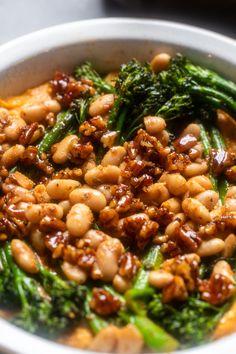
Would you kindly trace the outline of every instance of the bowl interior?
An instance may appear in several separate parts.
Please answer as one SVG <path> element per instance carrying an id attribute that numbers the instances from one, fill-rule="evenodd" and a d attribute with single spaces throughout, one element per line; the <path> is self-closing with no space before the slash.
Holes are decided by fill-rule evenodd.
<path id="1" fill-rule="evenodd" d="M 236 56 L 232 54 L 232 49 L 236 55 L 236 45 L 233 41 L 225 37 L 192 27 L 165 22 L 122 19 L 110 19 L 106 20 L 95 20 L 69 24 L 46 29 L 24 37 L 0 48 L 0 97 L 19 93 L 28 88 L 39 84 L 51 78 L 56 70 L 71 72 L 75 66 L 87 60 L 91 61 L 100 72 L 107 72 L 118 68 L 120 64 L 126 62 L 134 57 L 142 61 L 150 60 L 155 53 L 165 51 L 171 54 L 181 52 L 197 62 L 217 70 L 228 77 L 236 80 Z"/>

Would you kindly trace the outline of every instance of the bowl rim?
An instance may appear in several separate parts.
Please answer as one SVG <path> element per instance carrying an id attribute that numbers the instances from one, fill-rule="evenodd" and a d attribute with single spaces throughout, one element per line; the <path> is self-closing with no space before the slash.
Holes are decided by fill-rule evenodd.
<path id="1" fill-rule="evenodd" d="M 140 39 L 141 31 L 145 29 L 141 39 L 161 39 L 175 43 L 173 39 L 175 37 L 186 46 L 199 50 L 199 46 L 201 42 L 201 49 L 204 51 L 207 42 L 209 49 L 214 55 L 232 63 L 236 66 L 236 41 L 232 38 L 207 30 L 193 26 L 171 21 L 156 20 L 122 17 L 92 19 L 67 23 L 45 28 L 41 30 L 27 34 L 4 44 L 0 45 L 0 72 L 5 70 L 17 63 L 19 63 L 30 57 L 51 49 L 75 43 L 82 42 L 94 39 L 99 40 L 104 39 Z M 7 352 L 22 354 L 41 354 L 43 350 L 48 354 L 78 354 L 93 353 L 78 349 L 74 349 L 42 338 L 29 333 L 12 325 L 3 319 L 0 319 L 0 347 Z M 228 352 L 228 354 L 233 353 L 233 344 L 236 343 L 236 333 L 221 340 L 198 347 L 185 350 L 178 351 L 179 354 L 205 354 L 210 350 L 220 354 L 223 350 Z M 112 26 L 114 31 L 102 31 L 107 26 Z M 159 30 L 158 34 L 153 33 L 154 28 Z M 114 30 L 118 28 L 120 29 L 115 34 Z M 173 36 L 173 29 L 175 32 Z"/>

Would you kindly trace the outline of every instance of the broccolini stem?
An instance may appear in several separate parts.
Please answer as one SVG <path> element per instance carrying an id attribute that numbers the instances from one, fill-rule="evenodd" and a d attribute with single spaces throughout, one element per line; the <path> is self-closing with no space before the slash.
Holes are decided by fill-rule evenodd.
<path id="1" fill-rule="evenodd" d="M 203 125 L 204 124 L 198 123 L 200 127 L 200 136 L 201 140 L 204 150 L 204 155 L 205 157 L 209 157 L 211 152 L 211 144 L 208 133 Z M 217 192 L 218 186 L 218 182 L 216 178 L 210 172 L 209 176 L 211 180 L 214 190 L 216 190 Z"/>
<path id="2" fill-rule="evenodd" d="M 149 348 L 155 351 L 161 352 L 163 351 L 168 352 L 177 349 L 179 345 L 178 341 L 166 332 L 160 327 L 148 318 L 143 316 L 139 316 L 131 314 L 124 312 L 126 313 L 120 313 L 120 316 L 125 322 L 133 324 L 140 332 L 144 338 L 144 342 L 148 345 Z"/>
<path id="3" fill-rule="evenodd" d="M 219 150 L 223 150 L 226 149 L 226 145 L 220 132 L 216 127 L 212 127 L 211 130 L 211 135 L 212 145 L 215 149 Z M 222 203 L 223 205 L 224 203 L 225 195 L 226 195 L 229 185 L 228 181 L 223 177 L 219 177 L 221 178 L 218 178 L 218 190 L 220 199 Z"/>
<path id="4" fill-rule="evenodd" d="M 54 144 L 64 136 L 72 123 L 74 119 L 74 115 L 69 111 L 65 112 L 63 112 L 59 113 L 57 117 L 57 121 L 53 128 L 47 132 L 46 133 L 41 141 L 38 146 L 38 151 L 39 155 L 40 155 L 49 151 L 52 145 Z"/>
<path id="5" fill-rule="evenodd" d="M 138 314 L 145 315 L 146 311 L 144 307 L 144 304 L 139 301 L 141 299 L 146 299 L 151 297 L 154 293 L 154 289 L 149 286 L 148 280 L 149 270 L 154 269 L 158 269 L 163 261 L 163 257 L 159 246 L 153 244 L 147 251 L 143 258 L 141 267 L 138 272 L 135 280 L 131 289 L 127 290 L 125 297 L 127 305 L 133 311 Z"/>
<path id="6" fill-rule="evenodd" d="M 113 93 L 114 91 L 114 87 L 101 78 L 102 77 L 95 71 L 90 62 L 87 62 L 80 66 L 77 66 L 75 69 L 74 75 L 77 80 L 84 79 L 90 80 L 92 81 L 95 88 L 100 92 Z"/>
<path id="7" fill-rule="evenodd" d="M 21 275 L 21 271 L 14 262 L 12 258 L 11 252 L 11 248 L 10 243 L 7 243 L 4 248 L 5 257 L 5 260 L 8 264 L 9 270 L 10 268 L 14 275 L 14 278 L 15 286 L 20 296 L 21 305 L 22 309 L 22 312 L 26 313 L 30 311 L 28 302 L 25 295 L 21 280 L 20 281 Z"/>
<path id="8" fill-rule="evenodd" d="M 100 317 L 100 316 L 96 314 L 91 310 L 90 306 L 91 296 L 92 298 L 91 292 L 88 292 L 86 297 L 84 305 L 85 309 L 86 318 L 89 326 L 93 333 L 95 335 L 101 331 L 102 329 L 107 327 L 108 326 L 108 322 L 104 319 Z"/>
<path id="9" fill-rule="evenodd" d="M 214 106 L 217 101 L 214 99 L 220 100 L 217 102 L 221 102 L 221 106 L 222 105 L 229 111 L 233 113 L 236 113 L 236 101 L 231 97 L 225 94 L 210 87 L 200 86 L 196 85 L 194 85 L 190 87 L 190 91 L 194 94 L 200 95 L 203 99 L 206 97 L 207 101 L 210 102 L 212 98 L 212 102 Z"/>
<path id="10" fill-rule="evenodd" d="M 163 261 L 163 257 L 161 252 L 160 250 L 160 246 L 154 245 L 152 245 L 147 251 L 142 260 L 142 265 L 138 273 L 132 288 L 139 289 L 144 289 L 148 284 L 148 278 L 149 270 L 154 269 L 158 269 Z"/>
<path id="11" fill-rule="evenodd" d="M 188 61 L 185 65 L 185 68 L 191 76 L 202 84 L 207 84 L 209 87 L 209 84 L 216 88 L 220 89 L 229 94 L 236 97 L 236 84 L 233 82 L 225 79 L 215 72 L 210 70 L 193 64 Z"/>

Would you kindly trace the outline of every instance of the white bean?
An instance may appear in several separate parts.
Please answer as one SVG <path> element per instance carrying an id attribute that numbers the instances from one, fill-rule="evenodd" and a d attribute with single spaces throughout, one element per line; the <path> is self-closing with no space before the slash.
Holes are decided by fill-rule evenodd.
<path id="1" fill-rule="evenodd" d="M 86 183 L 90 186 L 95 186 L 101 184 L 117 184 L 120 176 L 120 172 L 121 172 L 119 167 L 110 165 L 108 166 L 102 166 L 100 165 L 87 171 L 84 177 Z"/>
<path id="2" fill-rule="evenodd" d="M 200 135 L 200 126 L 198 124 L 192 123 L 190 124 L 185 128 L 181 134 L 181 136 L 184 136 L 190 134 L 194 136 L 198 139 L 199 139 Z"/>
<path id="3" fill-rule="evenodd" d="M 201 257 L 205 257 L 212 256 L 216 254 L 220 253 L 224 251 L 225 244 L 223 240 L 218 238 L 214 238 L 207 241 L 203 241 L 199 247 L 197 251 L 197 254 Z"/>
<path id="4" fill-rule="evenodd" d="M 187 182 L 187 189 L 191 196 L 193 196 L 200 193 L 205 191 L 206 190 L 212 190 L 213 188 L 212 184 L 209 178 L 203 175 L 199 175 L 201 176 L 197 176 L 190 178 Z"/>
<path id="5" fill-rule="evenodd" d="M 167 200 L 161 204 L 161 207 L 163 207 L 170 211 L 171 212 L 173 212 L 175 214 L 180 213 L 181 209 L 181 200 L 177 198 L 173 197 L 175 198 L 171 198 Z"/>
<path id="6" fill-rule="evenodd" d="M 66 216 L 70 210 L 72 206 L 71 202 L 68 200 L 64 200 L 58 203 L 58 205 L 62 207 L 63 211 L 63 216 Z"/>
<path id="7" fill-rule="evenodd" d="M 90 104 L 89 111 L 90 116 L 94 117 L 95 116 L 101 115 L 102 116 L 106 114 L 110 110 L 114 103 L 114 95 L 112 94 L 105 94 L 101 96 L 100 96 Z"/>
<path id="8" fill-rule="evenodd" d="M 177 214 L 172 222 L 168 224 L 165 230 L 165 234 L 169 236 L 169 237 L 173 237 L 175 234 L 178 228 L 182 225 L 185 220 L 185 216 L 184 213 L 180 213 L 178 214 Z"/>
<path id="9" fill-rule="evenodd" d="M 61 266 L 63 272 L 68 279 L 77 283 L 78 284 L 83 284 L 87 280 L 87 276 L 86 272 L 79 267 L 80 266 L 73 265 L 69 263 L 64 261 Z"/>
<path id="10" fill-rule="evenodd" d="M 99 230 L 91 229 L 88 232 L 87 231 L 83 237 L 83 242 L 84 240 L 85 244 L 94 249 L 97 249 L 100 243 L 106 240 L 110 239 L 110 236 L 109 236 L 103 232 Z"/>
<path id="11" fill-rule="evenodd" d="M 172 274 L 163 270 L 153 270 L 155 271 L 151 271 L 149 274 L 148 280 L 151 285 L 158 288 L 162 288 L 169 284 L 172 280 L 173 282 L 174 277 Z"/>
<path id="12" fill-rule="evenodd" d="M 5 127 L 3 131 L 6 136 L 6 139 L 9 141 L 14 141 L 18 140 L 21 133 L 23 127 L 27 125 L 26 124 L 24 120 L 17 115 L 12 114 L 14 115 L 10 116 L 9 117 L 9 124 Z"/>
<path id="13" fill-rule="evenodd" d="M 200 202 L 209 210 L 213 210 L 214 208 L 217 204 L 219 200 L 219 194 L 216 192 L 212 190 L 209 190 L 205 191 L 196 195 L 195 198 L 196 199 Z"/>
<path id="14" fill-rule="evenodd" d="M 99 191 L 95 189 L 91 188 L 81 187 L 83 188 L 77 188 L 72 191 L 69 196 L 70 202 L 73 204 L 82 203 L 88 206 L 91 210 L 95 212 L 99 212 L 101 210 L 106 206 L 107 202 L 105 196 Z"/>
<path id="15" fill-rule="evenodd" d="M 194 162 L 186 166 L 185 171 L 184 169 L 183 175 L 188 178 L 195 176 L 206 174 L 208 170 L 208 166 L 206 161 L 202 161 L 201 163 L 196 163 Z"/>
<path id="16" fill-rule="evenodd" d="M 33 223 L 39 223 L 42 219 L 42 218 L 46 216 L 53 217 L 60 219 L 63 217 L 63 211 L 62 207 L 56 204 L 52 203 L 44 203 L 40 204 L 32 204 L 28 206 L 25 212 L 25 216 L 27 220 Z"/>
<path id="17" fill-rule="evenodd" d="M 156 73 L 158 73 L 163 70 L 166 70 L 168 68 L 171 58 L 171 56 L 169 54 L 165 53 L 160 53 L 156 55 L 155 55 L 151 61 L 151 66 L 152 70 Z"/>
<path id="18" fill-rule="evenodd" d="M 129 324 L 124 327 L 120 328 L 118 332 L 118 339 L 117 343 L 116 350 L 117 353 L 128 354 L 133 353 L 131 354 L 140 353 L 144 344 L 143 338 L 141 334 L 137 328 L 132 324 Z"/>
<path id="19" fill-rule="evenodd" d="M 8 168 L 16 164 L 19 159 L 23 154 L 25 150 L 24 146 L 19 144 L 16 144 L 3 153 L 1 160 L 1 164 L 6 167 Z"/>
<path id="20" fill-rule="evenodd" d="M 116 290 L 121 293 L 125 293 L 129 288 L 131 285 L 130 281 L 128 279 L 124 278 L 118 274 L 117 273 L 113 279 L 113 280 L 112 284 L 115 289 Z"/>
<path id="21" fill-rule="evenodd" d="M 145 202 L 148 203 L 152 203 L 156 205 L 159 205 L 170 198 L 170 195 L 168 190 L 164 183 L 155 183 L 146 188 L 146 192 L 142 192 L 144 193 L 140 194 L 140 198 Z"/>
<path id="22" fill-rule="evenodd" d="M 207 223 L 211 221 L 211 216 L 209 212 L 205 206 L 202 203 L 195 199 L 191 198 L 186 198 L 182 203 L 182 207 L 185 214 L 191 219 L 195 222 L 201 225 L 205 225 Z"/>
<path id="23" fill-rule="evenodd" d="M 186 180 L 181 174 L 177 173 L 172 173 L 174 174 L 170 174 L 166 175 L 166 184 L 168 189 L 170 193 L 176 196 L 179 196 L 185 193 L 187 189 Z"/>
<path id="24" fill-rule="evenodd" d="M 235 234 L 232 233 L 226 237 L 225 242 L 225 247 L 223 255 L 225 257 L 231 257 L 233 254 L 236 248 L 236 238 Z"/>
<path id="25" fill-rule="evenodd" d="M 10 193 L 18 198 L 18 201 L 20 201 L 28 203 L 35 203 L 36 200 L 31 191 L 28 190 L 19 186 L 17 186 L 13 184 L 9 184 L 3 183 L 2 185 L 2 189 L 5 194 Z"/>
<path id="26" fill-rule="evenodd" d="M 31 248 L 24 242 L 18 239 L 13 239 L 11 242 L 11 251 L 14 259 L 21 269 L 28 273 L 34 274 L 38 272 L 38 270 L 36 258 Z"/>
<path id="27" fill-rule="evenodd" d="M 53 145 L 52 149 L 53 153 L 52 158 L 55 163 L 59 164 L 63 164 L 67 161 L 68 157 L 68 154 L 72 145 L 78 142 L 78 137 L 75 135 L 70 135 L 68 136 L 67 136 L 57 144 Z"/>
<path id="28" fill-rule="evenodd" d="M 160 117 L 156 116 L 147 116 L 145 117 L 144 118 L 144 123 L 146 131 L 151 135 L 155 135 L 161 132 L 165 129 L 166 125 L 166 123 L 164 119 Z"/>
<path id="29" fill-rule="evenodd" d="M 50 197 L 51 198 L 57 200 L 63 200 L 68 199 L 71 192 L 76 188 L 80 186 L 80 183 L 77 181 L 70 179 L 53 179 L 47 184 L 46 189 L 47 192 Z"/>
<path id="30" fill-rule="evenodd" d="M 87 205 L 78 203 L 73 206 L 72 207 L 67 215 L 66 223 L 68 230 L 73 237 L 82 237 L 90 228 L 93 221 L 93 215 L 91 210 Z"/>
<path id="31" fill-rule="evenodd" d="M 98 247 L 96 253 L 96 258 L 97 264 L 102 274 L 102 280 L 105 281 L 111 281 L 114 277 L 118 270 L 118 261 L 120 257 L 124 251 L 124 248 L 122 244 L 119 240 L 115 238 L 111 238 L 101 243 Z"/>
<path id="32" fill-rule="evenodd" d="M 104 166 L 112 165 L 115 166 L 119 166 L 121 163 L 126 154 L 126 151 L 124 147 L 122 146 L 114 146 L 113 148 L 112 146 L 104 156 L 101 162 L 101 165 Z"/>

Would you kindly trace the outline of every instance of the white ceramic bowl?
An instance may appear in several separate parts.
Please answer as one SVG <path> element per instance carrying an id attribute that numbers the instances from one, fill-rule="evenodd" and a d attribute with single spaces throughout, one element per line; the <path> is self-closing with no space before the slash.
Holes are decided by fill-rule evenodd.
<path id="1" fill-rule="evenodd" d="M 107 19 L 91 20 L 66 24 L 46 29 L 17 39 L 0 47 L 0 97 L 19 93 L 25 89 L 41 83 L 52 77 L 55 70 L 65 70 L 70 72 L 76 64 L 89 60 L 93 62 L 98 70 L 107 71 L 117 68 L 120 64 L 134 57 L 141 60 L 148 60 L 156 53 L 162 51 L 173 53 L 179 51 L 187 55 L 195 61 L 217 70 L 229 78 L 236 81 L 236 41 L 211 32 L 185 25 L 170 22 L 133 19 Z M 60 345 L 30 334 L 0 319 L 0 348 L 7 352 L 21 354 L 62 354 L 89 353 L 81 350 L 76 350 Z M 183 354 L 205 354 L 209 352 L 216 354 L 224 352 L 228 354 L 236 353 L 236 334 L 213 343 L 191 349 L 177 352 Z"/>

